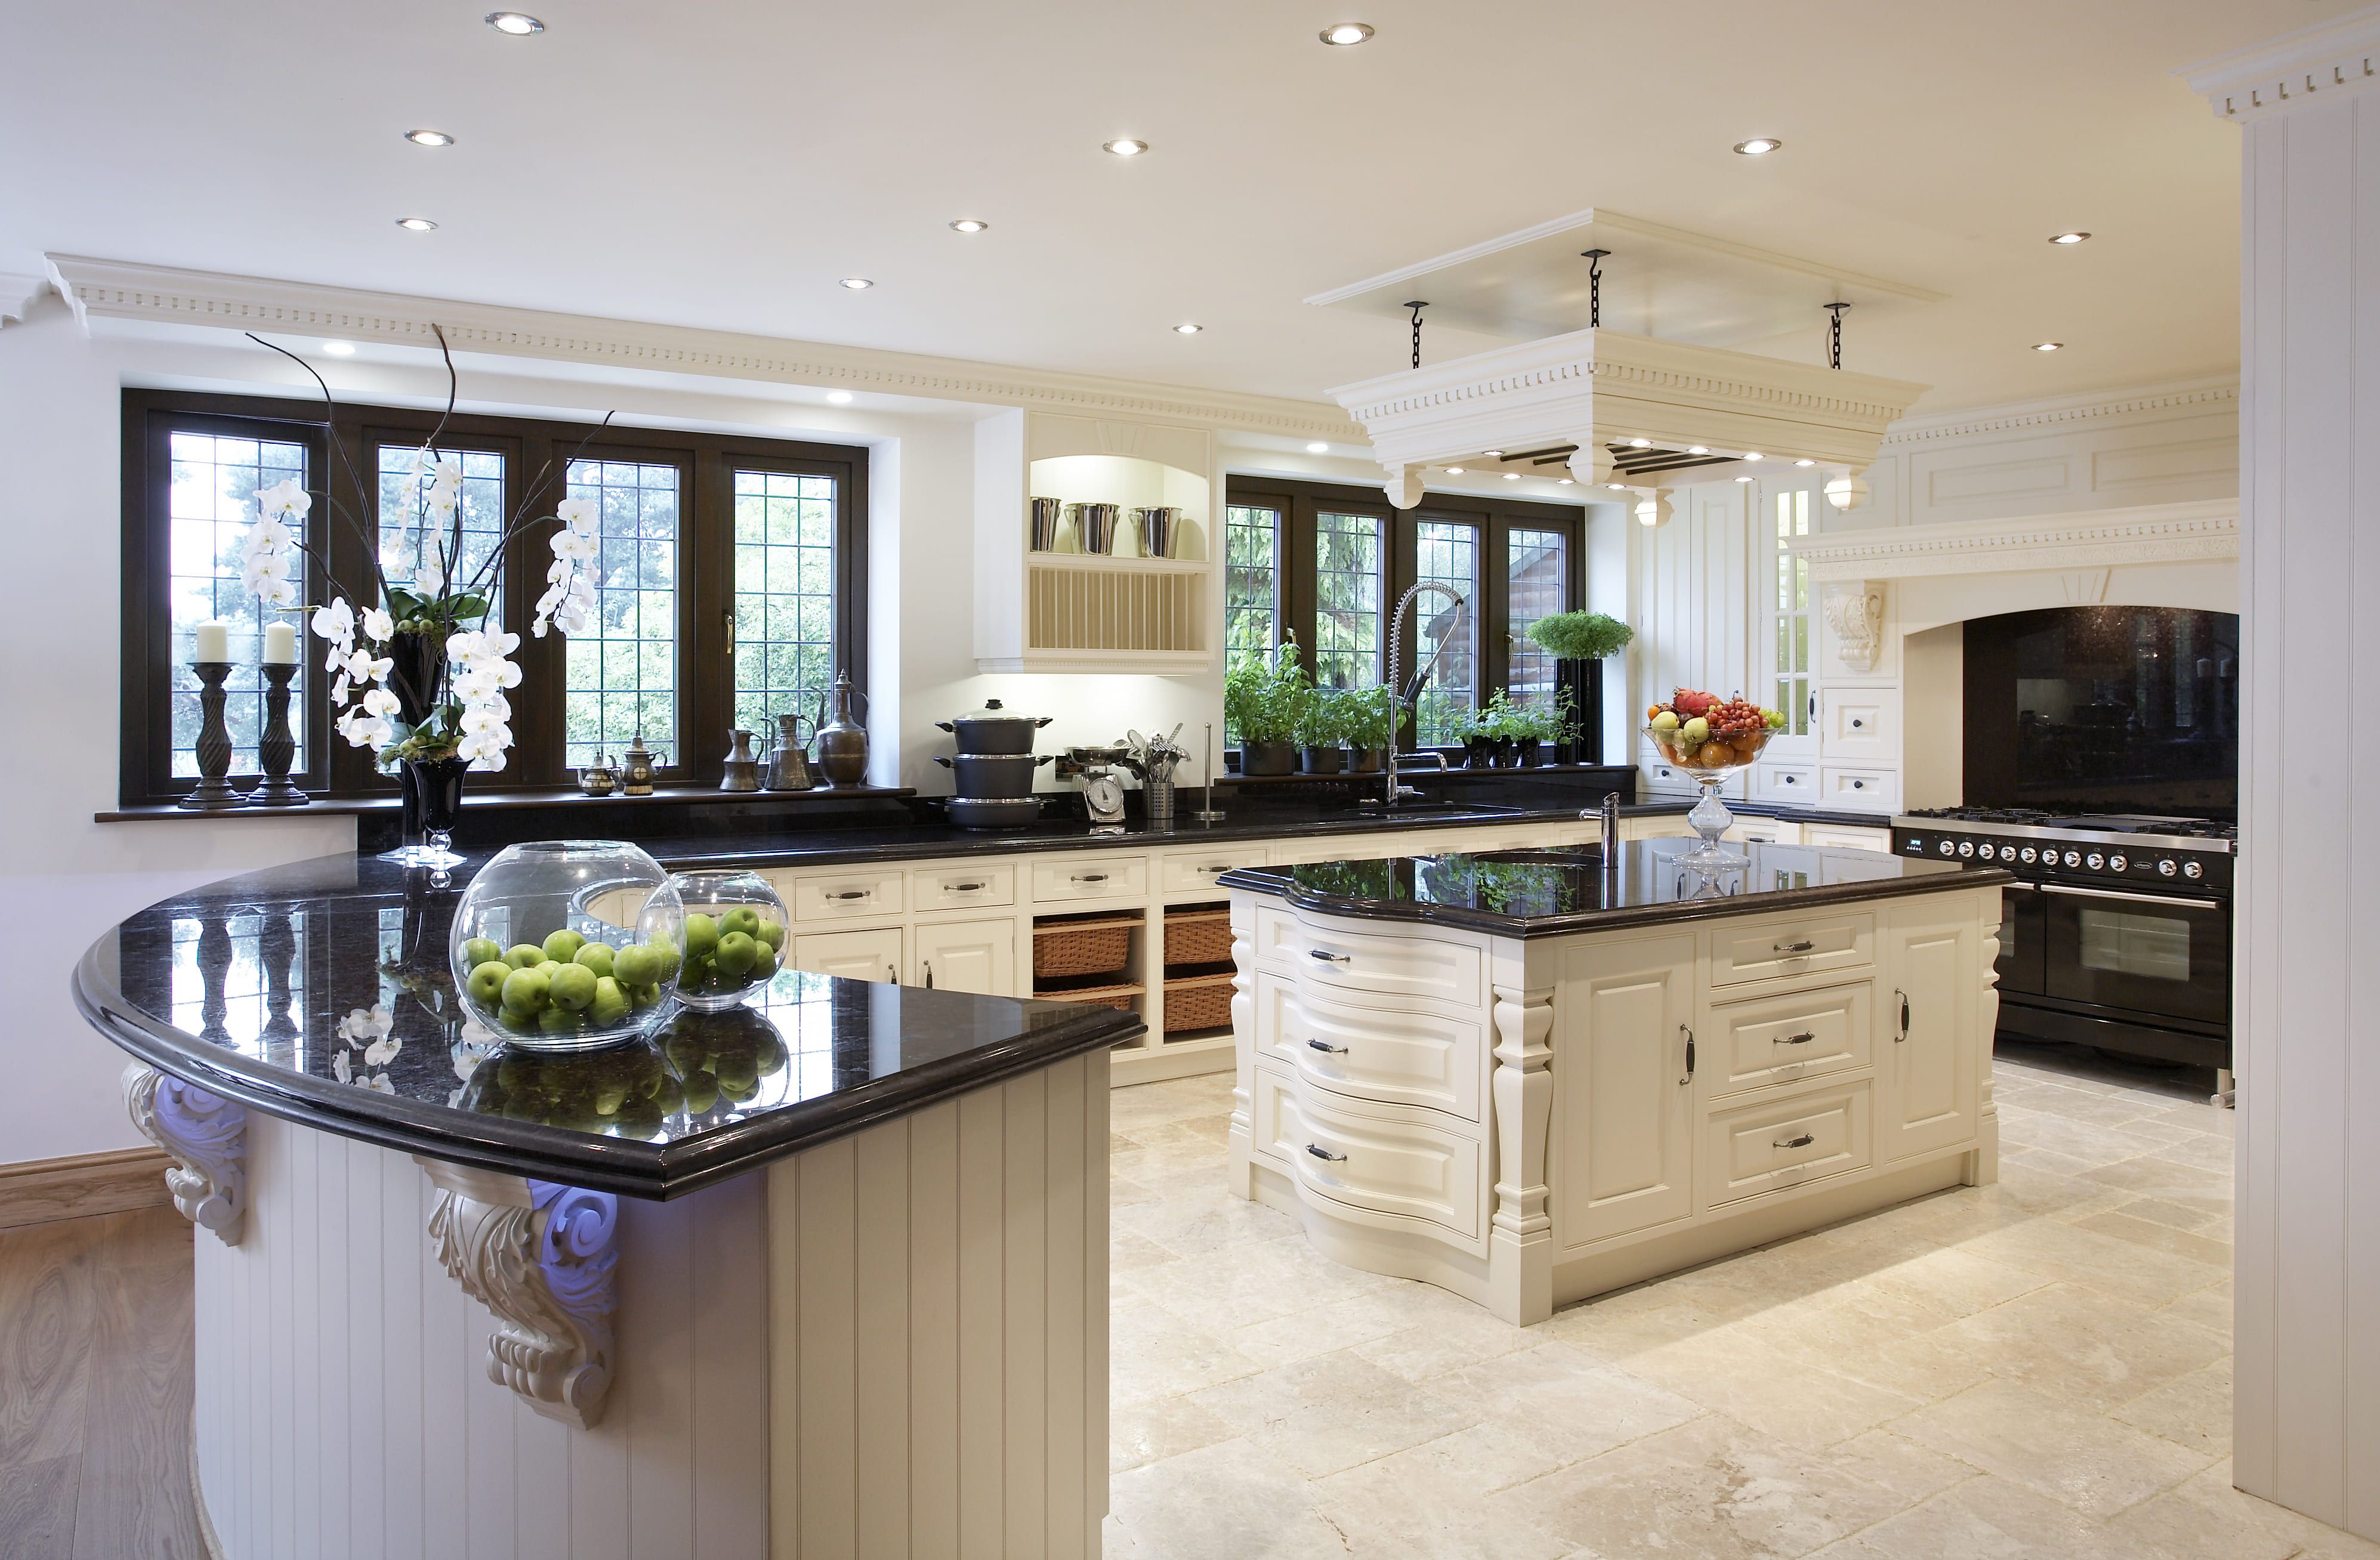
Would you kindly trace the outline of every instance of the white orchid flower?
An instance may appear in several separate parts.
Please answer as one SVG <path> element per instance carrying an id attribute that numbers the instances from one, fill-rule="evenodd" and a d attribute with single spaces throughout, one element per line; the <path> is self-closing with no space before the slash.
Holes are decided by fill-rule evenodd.
<path id="1" fill-rule="evenodd" d="M 413 587 L 418 594 L 433 597 L 440 595 L 444 589 L 446 578 L 443 564 L 434 556 L 425 556 L 419 562 L 414 573 Z"/>
<path id="2" fill-rule="evenodd" d="M 310 620 L 311 631 L 318 636 L 345 646 L 352 641 L 356 626 L 355 612 L 345 598 L 339 598 L 327 604 L 317 608 Z"/>
<path id="3" fill-rule="evenodd" d="M 498 690 L 493 671 L 482 666 L 468 666 L 455 673 L 452 683 L 453 692 L 456 698 L 468 705 L 477 704 Z"/>
<path id="4" fill-rule="evenodd" d="M 393 735 L 393 730 L 388 721 L 370 714 L 359 707 L 348 711 L 337 720 L 336 729 L 351 746 L 361 748 L 376 748 L 386 745 Z"/>
<path id="5" fill-rule="evenodd" d="M 488 769 L 500 769 L 504 767 L 506 748 L 509 744 L 509 733 L 500 734 L 496 732 L 466 732 L 457 744 L 456 755 Z"/>
<path id="6" fill-rule="evenodd" d="M 481 631 L 483 639 L 489 647 L 489 654 L 497 657 L 508 657 L 520 647 L 520 635 L 497 628 L 489 628 Z"/>
<path id="7" fill-rule="evenodd" d="M 492 732 L 508 736 L 508 731 L 502 718 L 490 707 L 482 704 L 465 708 L 460 720 L 460 729 L 465 732 L 477 734 Z"/>
<path id="8" fill-rule="evenodd" d="M 458 631 L 449 636 L 445 648 L 449 661 L 468 665 L 486 655 L 486 640 L 481 631 Z"/>
<path id="9" fill-rule="evenodd" d="M 432 467 L 433 481 L 435 485 L 458 489 L 463 479 L 463 470 L 458 458 L 447 454 L 437 459 Z"/>
<path id="10" fill-rule="evenodd" d="M 365 636 L 375 643 L 382 643 L 394 636 L 395 625 L 392 615 L 381 607 L 367 608 L 362 615 L 361 623 Z"/>
<path id="11" fill-rule="evenodd" d="M 393 1011 L 385 1007 L 376 1006 L 370 1010 L 354 1008 L 338 1022 L 335 1032 L 338 1037 L 351 1045 L 360 1046 L 390 1034 L 393 1031 Z"/>
<path id="12" fill-rule="evenodd" d="M 244 554 L 252 555 L 261 552 L 277 552 L 292 547 L 295 538 L 288 527 L 278 520 L 268 515 L 259 519 L 249 526 L 242 543 Z"/>
<path id="13" fill-rule="evenodd" d="M 600 527 L 600 510 L 595 501 L 583 498 L 563 500 L 556 507 L 556 515 L 570 531 L 581 536 L 593 537 Z"/>
<path id="14" fill-rule="evenodd" d="M 371 682 L 385 684 L 393 670 L 393 658 L 372 658 L 367 650 L 359 648 L 350 654 L 342 664 L 343 676 L 355 683 Z"/>
<path id="15" fill-rule="evenodd" d="M 601 554 L 601 542 L 598 538 L 564 528 L 553 533 L 550 538 L 550 547 L 558 558 L 579 562 L 590 562 Z"/>
<path id="16" fill-rule="evenodd" d="M 334 1053 L 332 1064 L 334 1077 L 343 1084 L 353 1083 L 353 1068 L 349 1051 L 342 1049 Z"/>
<path id="17" fill-rule="evenodd" d="M 310 496 L 294 480 L 285 478 L 271 488 L 260 490 L 257 495 L 261 515 L 279 520 L 302 520 L 310 508 Z"/>
<path id="18" fill-rule="evenodd" d="M 358 707 L 372 717 L 384 718 L 397 713 L 401 707 L 397 696 L 386 688 L 374 687 L 364 694 Z"/>
<path id="19" fill-rule="evenodd" d="M 364 1065 L 376 1068 L 385 1067 L 401 1050 L 404 1043 L 401 1038 L 391 1035 L 375 1041 L 363 1050 Z"/>
<path id="20" fill-rule="evenodd" d="M 384 1072 L 371 1075 L 361 1080 L 361 1085 L 375 1091 L 393 1095 L 395 1092 L 389 1077 Z"/>

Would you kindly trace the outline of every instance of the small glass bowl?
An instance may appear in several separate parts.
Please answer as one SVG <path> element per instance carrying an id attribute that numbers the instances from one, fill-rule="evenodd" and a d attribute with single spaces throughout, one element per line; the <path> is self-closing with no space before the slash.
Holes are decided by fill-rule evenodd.
<path id="1" fill-rule="evenodd" d="M 764 877 L 749 870 L 731 869 L 678 873 L 672 881 L 686 915 L 685 961 L 675 994 L 681 1005 L 699 1010 L 715 1011 L 740 1004 L 750 992 L 767 984 L 784 961 L 789 917 L 781 898 Z"/>
<path id="2" fill-rule="evenodd" d="M 520 843 L 506 847 L 472 878 L 457 907 L 449 939 L 450 968 L 466 1009 L 509 1045 L 530 1051 L 585 1051 L 644 1038 L 666 1017 L 682 962 L 684 913 L 668 873 L 638 846 L 622 841 L 569 840 Z"/>

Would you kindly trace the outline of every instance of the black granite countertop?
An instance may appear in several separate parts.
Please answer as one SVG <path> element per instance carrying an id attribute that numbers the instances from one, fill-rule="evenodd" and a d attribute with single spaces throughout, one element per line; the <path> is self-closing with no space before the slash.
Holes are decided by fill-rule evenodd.
<path id="1" fill-rule="evenodd" d="M 462 1165 L 646 1198 L 666 1199 L 922 1107 L 1144 1033 L 1138 1015 L 1091 1007 L 869 984 L 784 971 L 745 1006 L 714 1014 L 678 1010 L 650 1041 L 577 1056 L 510 1050 L 459 1006 L 445 963 L 450 921 L 472 869 L 439 876 L 344 854 L 225 879 L 161 901 L 125 921 L 92 945 L 72 975 L 77 1006 L 105 1036 L 141 1060 L 207 1090 L 308 1126 Z"/>
<path id="2" fill-rule="evenodd" d="M 1864 849 L 1751 843 L 1731 847 L 1748 858 L 1746 866 L 1705 873 L 1681 864 L 1698 839 L 1661 839 L 1623 844 L 1615 872 L 1606 873 L 1600 847 L 1399 858 L 1235 870 L 1219 878 L 1221 887 L 1279 895 L 1298 907 L 1333 915 L 1439 924 L 1509 937 L 1536 937 L 1732 915 L 1791 911 L 1819 905 L 1998 884 L 2012 879 L 2004 870 L 1907 859 Z"/>

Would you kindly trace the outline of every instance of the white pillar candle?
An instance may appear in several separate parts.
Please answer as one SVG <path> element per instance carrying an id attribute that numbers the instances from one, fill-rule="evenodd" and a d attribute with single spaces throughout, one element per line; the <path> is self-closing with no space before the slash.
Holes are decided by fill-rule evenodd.
<path id="1" fill-rule="evenodd" d="M 225 662 L 228 660 L 228 625 L 221 620 L 208 620 L 198 624 L 195 630 L 193 659 L 195 663 Z"/>
<path id="2" fill-rule="evenodd" d="M 298 659 L 296 629 L 286 622 L 274 622 L 265 626 L 263 636 L 261 659 L 266 664 L 295 664 Z"/>

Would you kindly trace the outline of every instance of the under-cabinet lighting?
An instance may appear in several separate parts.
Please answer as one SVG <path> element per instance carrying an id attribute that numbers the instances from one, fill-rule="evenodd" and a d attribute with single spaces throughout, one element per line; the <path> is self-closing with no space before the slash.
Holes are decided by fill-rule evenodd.
<path id="1" fill-rule="evenodd" d="M 1651 442 L 1648 439 L 1641 438 L 1633 438 L 1626 441 L 1630 448 L 1644 449 L 1650 447 Z"/>
<path id="2" fill-rule="evenodd" d="M 1758 462 L 1765 458 L 1762 453 L 1755 452 L 1748 452 L 1742 458 L 1748 462 Z"/>
<path id="3" fill-rule="evenodd" d="M 544 31 L 544 24 L 534 17 L 515 11 L 498 11 L 487 15 L 484 19 L 487 25 L 508 36 L 524 37 L 536 35 Z"/>
<path id="4" fill-rule="evenodd" d="M 1323 454 L 1329 452 L 1330 447 L 1327 442 L 1319 441 L 1312 441 L 1305 445 L 1305 452 L 1312 454 Z"/>
<path id="5" fill-rule="evenodd" d="M 353 356 L 357 349 L 353 344 L 346 341 L 327 341 L 323 343 L 323 351 L 331 356 L 345 357 Z"/>
<path id="6" fill-rule="evenodd" d="M 1686 453 L 1692 455 L 1704 455 L 1709 453 L 1708 448 L 1701 445 L 1694 445 L 1689 447 Z"/>
<path id="7" fill-rule="evenodd" d="M 1808 458 L 1799 458 L 1794 463 L 1797 467 L 1810 467 L 1815 466 L 1815 460 Z"/>
<path id="8" fill-rule="evenodd" d="M 1449 475 L 1459 476 L 1465 474 L 1465 468 L 1459 466 L 1450 466 L 1446 468 Z"/>
<path id="9" fill-rule="evenodd" d="M 1116 156 L 1129 158 L 1146 154 L 1149 150 L 1149 145 L 1146 141 L 1132 138 L 1119 138 L 1103 143 L 1103 150 Z"/>
<path id="10" fill-rule="evenodd" d="M 1629 490 L 1627 484 L 1616 481 L 1605 484 L 1609 490 L 1616 491 L 1625 491 Z"/>
<path id="11" fill-rule="evenodd" d="M 1502 474 L 1505 479 L 1510 480 L 1520 480 L 1523 474 L 1515 472 L 1508 472 Z"/>
<path id="12" fill-rule="evenodd" d="M 1781 149 L 1781 140 L 1769 137 L 1756 137 L 1735 144 L 1732 149 L 1736 153 L 1748 156 L 1762 156 Z"/>
<path id="13" fill-rule="evenodd" d="M 1733 479 L 1739 483 L 1749 483 L 1755 479 L 1747 475 L 1739 475 Z"/>
<path id="14" fill-rule="evenodd" d="M 1319 34 L 1320 41 L 1332 46 L 1353 46 L 1367 41 L 1374 36 L 1374 30 L 1370 25 L 1358 22 L 1344 22 L 1324 29 Z"/>
<path id="15" fill-rule="evenodd" d="M 439 224 L 431 219 L 416 216 L 408 216 L 396 219 L 396 225 L 412 232 L 429 232 L 436 229 Z"/>
<path id="16" fill-rule="evenodd" d="M 838 405 L 850 404 L 854 399 L 853 393 L 847 391 L 836 390 L 828 393 L 826 398 L 828 402 Z"/>
<path id="17" fill-rule="evenodd" d="M 1559 485 L 1574 485 L 1574 478 L 1568 477 L 1563 477 L 1557 479 Z"/>
<path id="18" fill-rule="evenodd" d="M 1193 335 L 1200 333 L 1204 328 L 1196 323 L 1184 322 L 1172 328 L 1175 333 L 1184 335 Z"/>
<path id="19" fill-rule="evenodd" d="M 1500 459 L 1505 452 L 1500 449 L 1490 449 L 1483 452 L 1485 457 Z"/>

